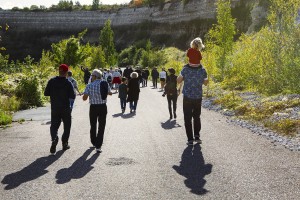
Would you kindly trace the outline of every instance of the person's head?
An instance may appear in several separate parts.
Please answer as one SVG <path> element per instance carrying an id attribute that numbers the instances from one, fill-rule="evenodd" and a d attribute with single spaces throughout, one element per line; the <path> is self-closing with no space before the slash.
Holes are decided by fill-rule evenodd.
<path id="1" fill-rule="evenodd" d="M 175 69 L 173 68 L 169 68 L 168 70 L 170 74 L 175 74 Z"/>
<path id="2" fill-rule="evenodd" d="M 204 46 L 200 37 L 196 37 L 198 38 L 193 39 L 190 44 L 190 47 L 198 50 L 201 50 L 205 48 L 205 46 Z"/>
<path id="3" fill-rule="evenodd" d="M 69 72 L 69 66 L 65 64 L 61 64 L 59 67 L 59 76 L 64 77 L 68 76 L 67 75 L 68 70 Z"/>
<path id="4" fill-rule="evenodd" d="M 92 77 L 92 81 L 93 81 L 97 79 L 101 79 L 102 75 L 102 72 L 98 69 L 94 69 L 91 75 Z"/>
<path id="5" fill-rule="evenodd" d="M 138 78 L 138 73 L 136 72 L 132 72 L 130 75 L 131 78 Z"/>
<path id="6" fill-rule="evenodd" d="M 68 77 L 72 77 L 72 72 L 70 71 L 68 71 L 67 74 Z"/>
<path id="7" fill-rule="evenodd" d="M 122 83 L 126 83 L 127 82 L 127 78 L 124 77 L 121 79 Z"/>

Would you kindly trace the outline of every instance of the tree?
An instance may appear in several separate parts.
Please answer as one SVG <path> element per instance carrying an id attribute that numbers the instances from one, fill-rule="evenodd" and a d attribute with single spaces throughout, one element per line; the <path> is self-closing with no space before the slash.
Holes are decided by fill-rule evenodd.
<path id="1" fill-rule="evenodd" d="M 101 46 L 97 47 L 93 47 L 91 53 L 91 57 L 90 66 L 92 69 L 99 68 L 97 69 L 101 68 L 105 68 L 106 64 L 105 60 L 104 53 Z"/>
<path id="2" fill-rule="evenodd" d="M 110 65 L 112 65 L 116 64 L 116 52 L 114 44 L 114 33 L 111 28 L 111 21 L 109 20 L 107 20 L 103 28 L 100 33 L 99 42 L 102 47 L 103 51 L 104 51 L 105 57 L 106 62 Z"/>
<path id="3" fill-rule="evenodd" d="M 218 78 L 222 81 L 226 75 L 226 68 L 228 56 L 232 54 L 232 52 L 234 41 L 234 37 L 236 33 L 236 31 L 235 24 L 236 20 L 232 18 L 231 11 L 231 7 L 230 0 L 218 0 L 217 5 L 217 24 L 214 25 L 212 29 L 208 31 L 209 42 L 212 43 L 212 48 L 214 48 L 216 53 L 216 65 L 219 70 L 219 74 Z"/>
<path id="4" fill-rule="evenodd" d="M 97 10 L 99 7 L 100 1 L 98 0 L 93 0 L 92 6 L 92 10 Z"/>

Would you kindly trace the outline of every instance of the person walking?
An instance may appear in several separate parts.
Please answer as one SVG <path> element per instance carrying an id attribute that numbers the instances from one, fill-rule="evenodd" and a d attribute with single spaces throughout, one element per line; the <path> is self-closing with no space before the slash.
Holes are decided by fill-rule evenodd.
<path id="1" fill-rule="evenodd" d="M 77 81 L 72 77 L 72 73 L 73 72 L 69 71 L 67 73 L 67 78 L 72 84 L 74 89 L 75 95 L 77 91 L 80 96 L 82 94 L 80 93 L 78 88 Z M 75 99 L 69 99 L 70 103 L 70 108 L 72 113 L 73 106 L 75 101 Z M 75 97 L 76 99 L 76 96 Z"/>
<path id="2" fill-rule="evenodd" d="M 167 96 L 169 113 L 170 115 L 170 121 L 173 117 L 173 114 L 175 119 L 177 118 L 176 112 L 177 104 L 178 91 L 177 88 L 177 76 L 175 75 L 175 71 L 173 68 L 169 68 L 168 70 L 170 74 L 167 79 L 165 87 L 165 91 L 163 95 L 163 98 L 166 94 Z M 173 113 L 172 110 L 172 103 L 173 105 Z"/>
<path id="3" fill-rule="evenodd" d="M 164 68 L 162 68 L 162 70 L 159 74 L 160 81 L 161 87 L 162 92 L 163 90 L 166 82 L 167 76 L 167 74 Z"/>
<path id="4" fill-rule="evenodd" d="M 201 64 L 199 67 L 192 67 L 188 64 L 184 66 L 177 79 L 178 85 L 184 81 L 183 92 L 182 90 L 183 96 L 183 105 L 184 121 L 185 125 L 186 133 L 188 140 L 187 144 L 192 146 L 194 141 L 200 144 L 201 142 L 200 137 L 201 123 L 200 116 L 201 112 L 202 96 L 202 84 L 207 85 L 208 83 L 207 73 L 205 69 Z M 192 124 L 192 117 L 194 122 L 192 126 Z"/>
<path id="5" fill-rule="evenodd" d="M 59 76 L 50 79 L 47 84 L 44 93 L 45 96 L 50 96 L 51 108 L 51 122 L 50 131 L 52 143 L 50 149 L 50 154 L 55 154 L 57 145 L 59 140 L 58 135 L 58 130 L 60 125 L 63 121 L 64 129 L 61 140 L 62 140 L 62 149 L 65 150 L 69 149 L 70 147 L 68 144 L 70 134 L 71 124 L 71 111 L 69 99 L 75 99 L 75 93 L 71 82 L 66 78 L 69 67 L 65 64 L 61 64 L 59 67 Z"/>
<path id="6" fill-rule="evenodd" d="M 84 82 L 86 85 L 90 82 L 89 81 L 91 74 L 88 69 L 89 68 L 85 67 L 81 66 L 81 69 L 84 73 Z"/>
<path id="7" fill-rule="evenodd" d="M 148 78 L 150 74 L 148 67 L 146 67 L 144 71 L 145 71 L 145 86 L 147 87 Z"/>
<path id="8" fill-rule="evenodd" d="M 112 72 L 112 76 L 113 80 L 112 78 L 112 83 L 117 93 L 118 91 L 119 84 L 121 84 L 121 75 L 118 68 L 117 67 L 113 73 Z"/>
<path id="9" fill-rule="evenodd" d="M 90 122 L 90 138 L 92 145 L 96 148 L 96 152 L 100 153 L 101 152 L 102 152 L 101 148 L 103 143 L 104 133 L 106 124 L 107 108 L 106 104 L 107 102 L 107 95 L 112 95 L 111 90 L 107 82 L 106 81 L 101 79 L 102 75 L 101 71 L 97 69 L 94 69 L 92 73 L 92 78 L 91 83 L 87 85 L 83 94 L 83 100 L 86 101 L 89 97 L 90 108 L 89 112 Z M 97 130 L 97 120 L 98 122 L 98 133 Z"/>
<path id="10" fill-rule="evenodd" d="M 119 93 L 118 97 L 120 98 L 120 101 L 122 113 L 124 113 L 126 109 L 126 105 L 127 91 L 127 78 L 123 77 L 122 79 L 122 83 L 119 86 Z"/>
<path id="11" fill-rule="evenodd" d="M 128 83 L 128 93 L 127 102 L 129 102 L 130 108 L 130 113 L 135 112 L 136 110 L 139 97 L 140 90 L 139 83 L 140 85 L 138 74 L 137 72 L 132 72 L 131 74 L 131 78 Z"/>
<path id="12" fill-rule="evenodd" d="M 153 68 L 155 69 L 152 69 L 151 73 L 153 85 L 154 88 L 157 88 L 157 81 L 159 77 L 159 72 L 157 71 L 157 67 Z"/>

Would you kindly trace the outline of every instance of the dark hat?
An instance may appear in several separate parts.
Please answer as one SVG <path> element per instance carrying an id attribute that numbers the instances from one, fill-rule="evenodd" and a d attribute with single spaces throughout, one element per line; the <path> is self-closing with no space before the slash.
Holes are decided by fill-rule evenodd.
<path id="1" fill-rule="evenodd" d="M 171 74 L 175 74 L 175 69 L 173 68 L 169 68 L 168 70 Z"/>
<path id="2" fill-rule="evenodd" d="M 65 64 L 62 64 L 59 66 L 59 70 L 65 72 L 67 72 L 69 70 L 69 66 Z"/>

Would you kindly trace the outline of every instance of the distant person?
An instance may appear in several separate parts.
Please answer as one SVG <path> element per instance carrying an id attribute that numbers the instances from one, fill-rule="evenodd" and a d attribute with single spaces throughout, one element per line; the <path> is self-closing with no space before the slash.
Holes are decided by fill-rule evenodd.
<path id="1" fill-rule="evenodd" d="M 83 100 L 86 101 L 89 97 L 90 108 L 89 112 L 90 122 L 90 138 L 92 145 L 96 148 L 96 152 L 98 153 L 102 152 L 101 147 L 102 147 L 105 128 L 106 124 L 107 110 L 107 105 L 106 107 L 107 99 L 107 95 L 112 95 L 111 90 L 108 84 L 105 80 L 101 79 L 102 75 L 101 71 L 97 69 L 94 69 L 92 73 L 92 78 L 91 83 L 87 85 L 83 94 Z M 98 122 L 98 130 L 97 127 L 97 120 Z"/>
<path id="2" fill-rule="evenodd" d="M 155 88 L 157 88 L 157 81 L 159 77 L 159 72 L 157 71 L 157 67 L 154 67 L 151 72 L 151 75 L 154 89 Z"/>
<path id="3" fill-rule="evenodd" d="M 131 67 L 132 66 L 127 66 L 125 70 L 124 68 L 123 76 L 127 78 L 128 81 L 130 79 L 130 75 L 133 71 Z"/>
<path id="4" fill-rule="evenodd" d="M 160 81 L 161 87 L 162 92 L 163 90 L 166 82 L 167 76 L 167 74 L 164 68 L 162 68 L 162 70 L 159 74 Z"/>
<path id="5" fill-rule="evenodd" d="M 141 67 L 137 67 L 135 71 L 136 72 L 138 73 L 139 84 L 143 83 L 142 82 L 142 72 L 140 68 Z"/>
<path id="6" fill-rule="evenodd" d="M 126 109 L 127 93 L 127 78 L 123 77 L 122 79 L 122 83 L 119 86 L 119 93 L 118 97 L 120 98 L 121 109 L 122 113 L 124 113 Z"/>
<path id="7" fill-rule="evenodd" d="M 136 112 L 137 105 L 139 98 L 140 89 L 139 85 L 140 85 L 138 74 L 137 72 L 132 72 L 131 74 L 131 78 L 128 82 L 128 91 L 127 102 L 129 102 L 130 108 L 130 113 Z"/>
<path id="8" fill-rule="evenodd" d="M 193 39 L 190 44 L 190 48 L 187 51 L 187 56 L 189 60 L 189 65 L 193 67 L 198 67 L 200 66 L 200 62 L 202 59 L 202 57 L 201 50 L 205 47 L 202 42 L 201 38 L 197 37 L 198 38 Z"/>
<path id="9" fill-rule="evenodd" d="M 201 123 L 200 116 L 201 112 L 202 96 L 202 85 L 208 85 L 207 73 L 205 69 L 201 65 L 197 67 L 192 67 L 188 64 L 184 66 L 177 79 L 177 83 L 179 84 L 184 80 L 183 92 L 182 90 L 183 96 L 183 105 L 184 121 L 185 125 L 186 133 L 188 140 L 187 144 L 192 146 L 194 141 L 200 144 L 201 142 L 200 137 Z M 193 120 L 193 126 L 192 123 L 192 118 Z"/>
<path id="10" fill-rule="evenodd" d="M 148 78 L 150 74 L 148 67 L 147 67 L 144 69 L 145 73 L 144 77 L 145 75 L 145 86 L 147 87 Z"/>
<path id="11" fill-rule="evenodd" d="M 170 121 L 174 115 L 175 120 L 177 117 L 176 113 L 177 103 L 178 92 L 177 87 L 177 77 L 175 74 L 175 70 L 172 68 L 168 69 L 168 70 L 170 74 L 167 79 L 165 87 L 165 91 L 163 95 L 163 96 L 167 95 L 168 105 L 169 112 L 170 116 Z M 172 108 L 173 105 L 173 110 Z"/>
<path id="12" fill-rule="evenodd" d="M 114 89 L 115 87 L 116 92 L 118 92 L 118 87 L 121 82 L 121 73 L 120 73 L 118 68 L 116 68 L 114 72 L 112 74 L 112 78 L 113 78 L 112 82 Z"/>
<path id="13" fill-rule="evenodd" d="M 45 96 L 50 96 L 51 104 L 51 123 L 50 130 L 52 142 L 50 149 L 50 153 L 53 154 L 56 152 L 56 147 L 58 143 L 59 138 L 58 137 L 58 130 L 62 121 L 64 125 L 63 127 L 64 129 L 61 140 L 62 140 L 62 149 L 65 150 L 69 149 L 70 147 L 68 144 L 71 126 L 71 111 L 69 99 L 75 99 L 75 94 L 74 89 L 71 82 L 66 78 L 69 67 L 65 64 L 61 64 L 59 67 L 59 76 L 50 79 L 47 84 L 44 93 Z"/>
<path id="14" fill-rule="evenodd" d="M 84 73 L 84 83 L 87 85 L 89 81 L 91 74 L 86 66 L 85 69 L 82 65 L 81 68 L 81 69 Z"/>
<path id="15" fill-rule="evenodd" d="M 77 91 L 80 96 L 81 94 L 79 91 L 78 87 L 77 82 L 72 76 L 72 72 L 70 71 L 69 70 L 67 74 L 67 78 L 72 84 L 74 89 L 75 95 Z M 72 111 L 75 99 L 70 99 L 70 107 L 72 113 Z"/>

